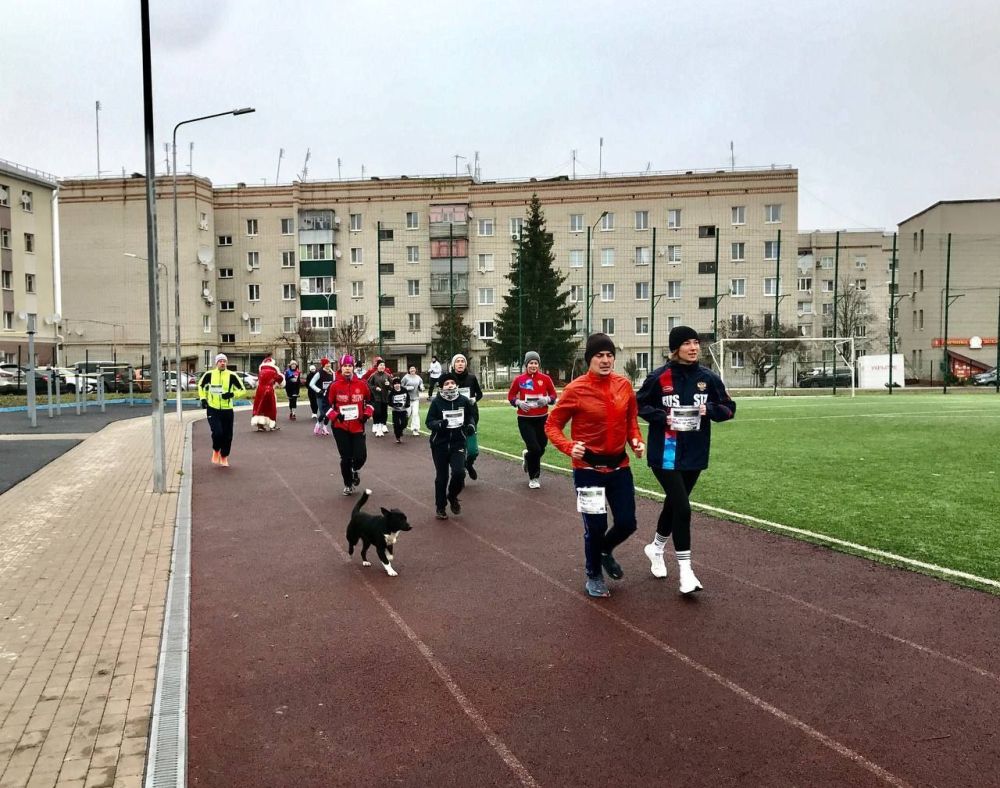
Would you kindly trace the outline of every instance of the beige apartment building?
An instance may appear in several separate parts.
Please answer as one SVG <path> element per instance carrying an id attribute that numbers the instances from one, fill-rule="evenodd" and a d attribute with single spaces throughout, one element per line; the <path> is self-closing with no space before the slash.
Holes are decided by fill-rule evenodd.
<path id="1" fill-rule="evenodd" d="M 55 177 L 39 171 L 0 159 L 0 300 L 2 304 L 2 324 L 0 328 L 0 361 L 28 364 L 29 330 L 33 329 L 36 359 L 39 365 L 53 364 L 57 338 L 59 317 L 56 310 L 56 288 L 53 221 L 53 201 L 56 185 Z"/>
<path id="2" fill-rule="evenodd" d="M 899 282 L 898 319 L 901 350 L 905 355 L 908 375 L 921 380 L 941 382 L 944 369 L 961 380 L 997 365 L 997 344 L 1000 333 L 1000 199 L 941 201 L 899 223 Z"/>
<path id="3" fill-rule="evenodd" d="M 511 283 L 507 279 L 530 197 L 537 193 L 554 243 L 553 252 L 577 310 L 574 326 L 582 344 L 587 327 L 611 334 L 619 348 L 619 368 L 632 358 L 642 370 L 662 363 L 668 331 L 676 324 L 690 324 L 709 338 L 724 321 L 732 326 L 747 318 L 769 325 L 777 308 L 781 324 L 800 325 L 792 286 L 798 274 L 797 171 L 790 167 L 572 179 L 480 181 L 465 177 L 371 179 L 215 188 L 204 178 L 178 177 L 182 350 L 183 366 L 199 369 L 220 349 L 239 365 L 253 368 L 267 351 L 306 361 L 327 351 L 327 332 L 335 346 L 339 326 L 349 322 L 372 353 L 380 349 L 394 365 L 428 367 L 435 323 L 453 309 L 473 331 L 472 362 L 477 371 L 494 369 L 489 341 Z M 142 177 L 62 181 L 59 189 L 67 352 L 76 359 L 84 350 L 137 364 L 149 350 L 145 263 L 125 254 L 145 255 L 144 183 Z M 167 266 L 162 284 L 173 326 L 173 264 L 171 179 L 157 178 L 159 259 Z"/>

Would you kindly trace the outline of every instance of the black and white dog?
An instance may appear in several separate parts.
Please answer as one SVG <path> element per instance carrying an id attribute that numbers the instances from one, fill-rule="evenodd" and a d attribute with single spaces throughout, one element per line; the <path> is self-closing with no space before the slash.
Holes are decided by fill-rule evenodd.
<path id="1" fill-rule="evenodd" d="M 349 554 L 353 555 L 355 546 L 360 539 L 362 543 L 361 555 L 363 567 L 372 565 L 366 557 L 369 547 L 374 546 L 382 565 L 389 576 L 395 576 L 399 574 L 392 568 L 393 549 L 400 533 L 411 529 L 405 514 L 399 510 L 381 508 L 381 514 L 372 515 L 360 511 L 372 493 L 371 489 L 366 489 L 354 507 L 346 532 Z"/>

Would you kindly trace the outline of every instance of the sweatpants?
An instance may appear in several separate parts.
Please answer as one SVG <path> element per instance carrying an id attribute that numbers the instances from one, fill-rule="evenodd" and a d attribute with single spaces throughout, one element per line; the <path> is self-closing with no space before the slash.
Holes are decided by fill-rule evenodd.
<path id="1" fill-rule="evenodd" d="M 465 482 L 465 465 L 466 453 L 464 447 L 458 448 L 451 448 L 447 445 L 431 446 L 432 456 L 435 468 L 435 506 L 438 511 L 444 510 L 447 500 L 455 500 L 464 488 Z"/>
<path id="2" fill-rule="evenodd" d="M 345 486 L 353 486 L 353 475 L 355 471 L 360 471 L 367 459 L 366 439 L 364 432 L 354 433 L 336 427 L 332 429 L 340 457 L 340 468 Z"/>
<path id="3" fill-rule="evenodd" d="M 653 467 L 651 470 L 661 486 L 665 495 L 661 512 L 658 518 L 656 532 L 663 537 L 671 536 L 675 551 L 690 551 L 690 537 L 691 509 L 689 497 L 700 475 L 701 470 L 666 470 Z"/>
<path id="4" fill-rule="evenodd" d="M 409 429 L 414 432 L 419 432 L 420 428 L 419 401 L 419 394 L 416 394 L 414 399 L 411 400 L 410 408 L 409 410 L 410 418 Z"/>
<path id="5" fill-rule="evenodd" d="M 407 424 L 408 410 L 399 411 L 393 410 L 392 415 L 392 420 L 394 436 L 398 439 L 400 439 L 405 429 Z"/>
<path id="6" fill-rule="evenodd" d="M 518 429 L 527 450 L 525 459 L 527 472 L 530 479 L 537 479 L 540 475 L 540 469 L 541 460 L 548 442 L 544 429 L 547 419 L 547 415 L 535 417 L 518 416 Z"/>
<path id="7" fill-rule="evenodd" d="M 608 530 L 608 514 L 582 514 L 584 529 L 585 569 L 588 578 L 599 578 L 603 576 L 601 555 L 610 553 L 636 531 L 635 500 L 635 490 L 631 470 L 628 466 L 607 472 L 588 468 L 573 470 L 574 487 L 601 487 L 605 489 L 606 507 L 613 516 L 614 525 Z"/>
<path id="8" fill-rule="evenodd" d="M 388 403 L 375 401 L 373 405 L 374 412 L 372 420 L 374 425 L 384 425 L 387 423 L 388 409 Z"/>
<path id="9" fill-rule="evenodd" d="M 230 409 L 217 409 L 209 407 L 207 411 L 207 417 L 211 433 L 213 450 L 220 452 L 222 457 L 229 457 L 232 445 L 234 424 L 234 411 Z"/>

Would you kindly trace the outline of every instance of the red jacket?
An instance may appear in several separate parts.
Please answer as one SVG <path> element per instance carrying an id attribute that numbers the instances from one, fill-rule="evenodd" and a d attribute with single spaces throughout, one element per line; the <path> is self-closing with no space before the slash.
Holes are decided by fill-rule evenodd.
<path id="1" fill-rule="evenodd" d="M 538 396 L 543 395 L 548 397 L 551 404 L 554 404 L 557 396 L 556 390 L 550 377 L 543 373 L 538 372 L 534 374 L 524 373 L 514 379 L 508 393 L 508 400 L 515 408 L 518 400 L 523 400 L 529 396 Z M 525 411 L 518 408 L 518 416 L 542 416 L 548 414 L 548 404 Z"/>
<path id="2" fill-rule="evenodd" d="M 364 421 L 375 412 L 371 404 L 371 393 L 366 383 L 354 376 L 349 379 L 338 373 L 337 377 L 327 390 L 327 402 L 331 407 L 328 415 L 332 428 L 354 433 L 364 433 Z M 338 419 L 339 414 L 350 415 L 352 410 L 356 414 L 356 418 Z"/>
<path id="3" fill-rule="evenodd" d="M 612 372 L 604 377 L 589 371 L 565 386 L 558 402 L 549 415 L 545 427 L 546 436 L 557 449 L 570 456 L 574 444 L 580 440 L 590 452 L 606 457 L 621 455 L 627 446 L 643 440 L 637 421 L 637 401 L 631 382 L 625 377 Z M 573 468 L 594 467 L 586 460 L 572 459 Z M 571 438 L 567 438 L 564 433 L 566 422 L 571 422 Z M 617 465 L 623 467 L 629 465 L 627 454 Z M 608 471 L 614 468 L 597 468 Z"/>

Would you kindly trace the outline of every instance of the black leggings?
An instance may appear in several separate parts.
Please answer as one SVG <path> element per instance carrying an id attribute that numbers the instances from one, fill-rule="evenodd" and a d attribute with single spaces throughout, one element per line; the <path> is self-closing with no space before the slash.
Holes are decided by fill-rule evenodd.
<path id="1" fill-rule="evenodd" d="M 383 425 L 387 424 L 388 408 L 388 403 L 376 401 L 373 404 L 374 413 L 373 418 L 374 424 Z"/>
<path id="2" fill-rule="evenodd" d="M 537 479 L 540 475 L 540 462 L 548 442 L 544 429 L 547 419 L 547 415 L 536 417 L 529 417 L 519 416 L 517 420 L 520 434 L 527 450 L 525 460 L 527 473 L 530 479 Z"/>
<path id="3" fill-rule="evenodd" d="M 656 533 L 663 537 L 672 536 L 675 551 L 690 551 L 690 534 L 691 512 L 689 497 L 700 475 L 700 470 L 683 471 L 654 468 L 650 468 L 666 494 L 657 524 Z"/>
<path id="4" fill-rule="evenodd" d="M 465 464 L 466 458 L 464 448 L 453 448 L 446 444 L 431 447 L 433 460 L 436 472 L 434 484 L 435 488 L 435 505 L 437 510 L 444 510 L 446 499 L 455 500 L 465 487 Z"/>
<path id="5" fill-rule="evenodd" d="M 364 465 L 367 459 L 367 453 L 365 436 L 364 432 L 354 433 L 334 427 L 333 433 L 340 456 L 340 468 L 345 486 L 353 486 L 353 473 L 360 470 Z"/>

